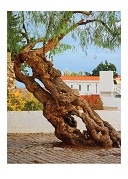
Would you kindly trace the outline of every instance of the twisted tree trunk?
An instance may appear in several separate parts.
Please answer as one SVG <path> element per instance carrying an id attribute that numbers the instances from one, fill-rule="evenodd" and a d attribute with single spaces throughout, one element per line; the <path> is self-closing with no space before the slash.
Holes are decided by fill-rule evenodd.
<path id="1" fill-rule="evenodd" d="M 24 83 L 26 86 L 27 90 L 34 94 L 34 95 L 44 106 L 43 114 L 47 119 L 55 128 L 55 134 L 57 138 L 69 144 L 76 145 L 97 145 L 106 147 L 110 147 L 114 146 L 116 147 L 120 147 L 121 140 L 116 131 L 108 122 L 102 120 L 98 114 L 93 110 L 92 110 L 87 101 L 83 99 L 79 96 L 74 93 L 71 88 L 64 83 L 60 77 L 61 75 L 60 71 L 55 69 L 52 63 L 38 53 L 33 52 L 25 50 L 18 54 L 15 60 L 14 67 L 15 75 L 17 80 Z M 26 76 L 21 72 L 20 67 L 25 62 L 31 67 L 32 71 L 32 76 Z M 87 130 L 82 133 L 77 127 L 77 123 L 74 116 L 78 116 L 84 123 Z M 41 87 L 35 80 L 35 78 L 40 80 L 44 84 L 45 88 Z M 81 107 L 82 111 L 77 110 L 77 107 Z"/>

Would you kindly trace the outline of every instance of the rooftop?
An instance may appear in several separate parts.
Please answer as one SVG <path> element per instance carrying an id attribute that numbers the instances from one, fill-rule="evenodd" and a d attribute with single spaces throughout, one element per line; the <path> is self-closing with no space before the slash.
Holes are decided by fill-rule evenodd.
<path id="1" fill-rule="evenodd" d="M 96 80 L 96 81 L 100 79 L 100 77 L 98 76 L 61 76 L 61 79 L 64 80 Z"/>
<path id="2" fill-rule="evenodd" d="M 64 80 L 84 80 L 87 81 L 85 80 L 95 81 L 99 81 L 100 80 L 100 76 L 61 76 L 61 79 Z M 118 77 L 115 78 L 117 79 L 121 78 L 120 74 Z"/>

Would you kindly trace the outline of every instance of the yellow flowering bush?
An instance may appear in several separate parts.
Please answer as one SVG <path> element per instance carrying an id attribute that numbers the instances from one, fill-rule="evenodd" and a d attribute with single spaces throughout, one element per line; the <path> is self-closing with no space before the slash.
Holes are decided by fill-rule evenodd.
<path id="1" fill-rule="evenodd" d="M 7 110 L 10 111 L 23 111 L 38 110 L 43 110 L 43 106 L 42 103 L 37 100 L 30 92 L 26 91 L 24 92 L 26 93 L 23 93 L 19 90 L 18 89 L 14 92 L 15 91 L 8 91 L 7 96 Z"/>
<path id="2" fill-rule="evenodd" d="M 25 101 L 23 97 L 22 98 L 22 93 L 18 90 L 14 92 L 10 91 L 8 91 L 7 98 L 7 110 L 10 111 L 20 111 L 24 110 Z"/>

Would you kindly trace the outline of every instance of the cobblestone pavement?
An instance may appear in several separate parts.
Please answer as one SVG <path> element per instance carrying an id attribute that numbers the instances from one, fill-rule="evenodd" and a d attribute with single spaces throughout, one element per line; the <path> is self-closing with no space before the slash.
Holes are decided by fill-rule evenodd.
<path id="1" fill-rule="evenodd" d="M 121 149 L 119 148 L 106 148 L 108 149 L 102 148 L 78 148 L 66 146 L 62 146 L 62 144 L 60 140 L 55 137 L 53 133 L 45 134 L 41 133 L 31 134 L 20 134 L 16 133 L 18 134 L 8 134 L 7 137 L 7 163 L 10 164 L 63 164 L 71 164 L 75 163 L 84 164 L 120 164 L 121 162 Z"/>

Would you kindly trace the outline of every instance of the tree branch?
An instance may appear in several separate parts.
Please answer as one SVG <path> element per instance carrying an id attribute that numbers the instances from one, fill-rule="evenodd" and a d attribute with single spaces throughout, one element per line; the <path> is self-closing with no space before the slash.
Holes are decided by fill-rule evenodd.
<path id="1" fill-rule="evenodd" d="M 60 40 L 62 40 L 69 32 L 73 30 L 77 27 L 79 26 L 89 24 L 87 23 L 97 22 L 101 23 L 108 31 L 110 33 L 114 36 L 120 35 L 120 33 L 117 33 L 111 29 L 109 27 L 104 21 L 97 19 L 93 19 L 84 21 L 84 19 L 81 19 L 80 21 L 76 23 L 72 26 L 66 30 L 66 32 L 62 34 L 58 37 L 56 38 L 58 39 L 48 39 L 47 43 L 45 42 L 43 43 L 43 47 L 39 48 L 35 50 L 34 51 L 35 54 L 39 55 L 43 55 L 49 51 L 53 48 L 57 46 Z M 23 51 L 28 53 L 38 42 L 43 42 L 44 40 L 44 38 L 40 38 L 36 40 L 35 41 L 30 43 L 25 47 Z M 81 13 L 90 15 L 88 14 L 90 13 L 91 15 L 92 11 L 88 12 L 84 11 L 75 11 L 72 13 Z M 49 26 L 48 27 L 49 29 Z"/>
<path id="2" fill-rule="evenodd" d="M 52 21 L 52 16 L 50 16 L 49 19 L 48 27 L 47 28 L 44 40 L 43 45 L 43 54 L 45 57 L 45 48 L 48 36 L 49 30 L 50 32 L 50 28 Z"/>
<path id="3" fill-rule="evenodd" d="M 73 11 L 73 13 L 78 13 L 88 15 L 86 16 L 93 15 L 92 11 L 87 12 L 89 11 Z"/>
<path id="4" fill-rule="evenodd" d="M 63 37 L 67 35 L 70 31 L 76 28 L 78 26 L 83 24 L 80 24 L 84 21 L 83 19 L 81 20 L 80 21 L 76 23 L 66 31 L 66 33 L 60 35 L 57 40 L 51 39 L 49 39 L 47 45 L 45 41 L 43 44 L 43 47 L 40 48 L 34 51 L 34 52 L 38 54 L 38 55 L 46 53 L 49 51 L 58 44 L 61 39 L 63 39 Z M 29 40 L 29 42 L 23 50 L 22 53 L 23 51 L 28 53 L 38 42 L 43 42 L 44 40 L 44 38 L 40 38 L 34 41 L 35 42 L 30 42 Z M 72 11 L 72 15 L 74 13 L 81 13 L 89 16 L 90 14 L 91 16 L 92 11 L 86 12 L 88 11 Z M 67 23 L 67 22 L 71 17 L 70 15 L 69 18 L 63 19 L 61 20 L 65 22 L 63 23 Z M 25 34 L 27 33 L 25 26 L 23 27 L 26 33 Z M 50 20 L 49 22 L 48 29 L 50 26 Z M 47 33 L 46 34 L 47 36 Z M 28 40 L 27 41 L 28 43 Z"/>
<path id="5" fill-rule="evenodd" d="M 24 12 L 22 10 L 23 20 L 23 28 L 25 32 L 26 33 L 22 32 L 21 33 L 24 38 L 26 38 L 27 42 L 27 44 L 30 42 L 27 31 L 25 26 L 24 19 Z"/>
<path id="6" fill-rule="evenodd" d="M 68 29 L 67 30 L 66 32 L 62 34 L 56 39 L 49 39 L 48 43 L 45 45 L 45 53 L 46 53 L 52 49 L 53 48 L 57 46 L 60 40 L 62 40 L 64 37 L 65 36 L 72 30 L 79 26 L 84 20 L 83 19 L 81 20 L 80 21 L 76 23 Z M 37 55 L 42 55 L 43 53 L 43 47 L 40 48 L 34 51 Z"/>
<path id="7" fill-rule="evenodd" d="M 44 38 L 40 38 L 38 39 L 33 42 L 31 42 L 25 46 L 25 47 L 21 52 L 21 53 L 24 52 L 28 53 L 37 43 L 42 42 L 43 42 Z"/>
<path id="8" fill-rule="evenodd" d="M 109 27 L 104 21 L 97 19 L 91 19 L 93 20 L 88 20 L 84 22 L 82 22 L 78 25 L 85 25 L 92 22 L 98 22 L 102 24 L 108 31 L 110 33 L 114 36 L 119 35 L 121 34 L 119 33 L 115 33 L 115 31 L 112 31 Z"/>

